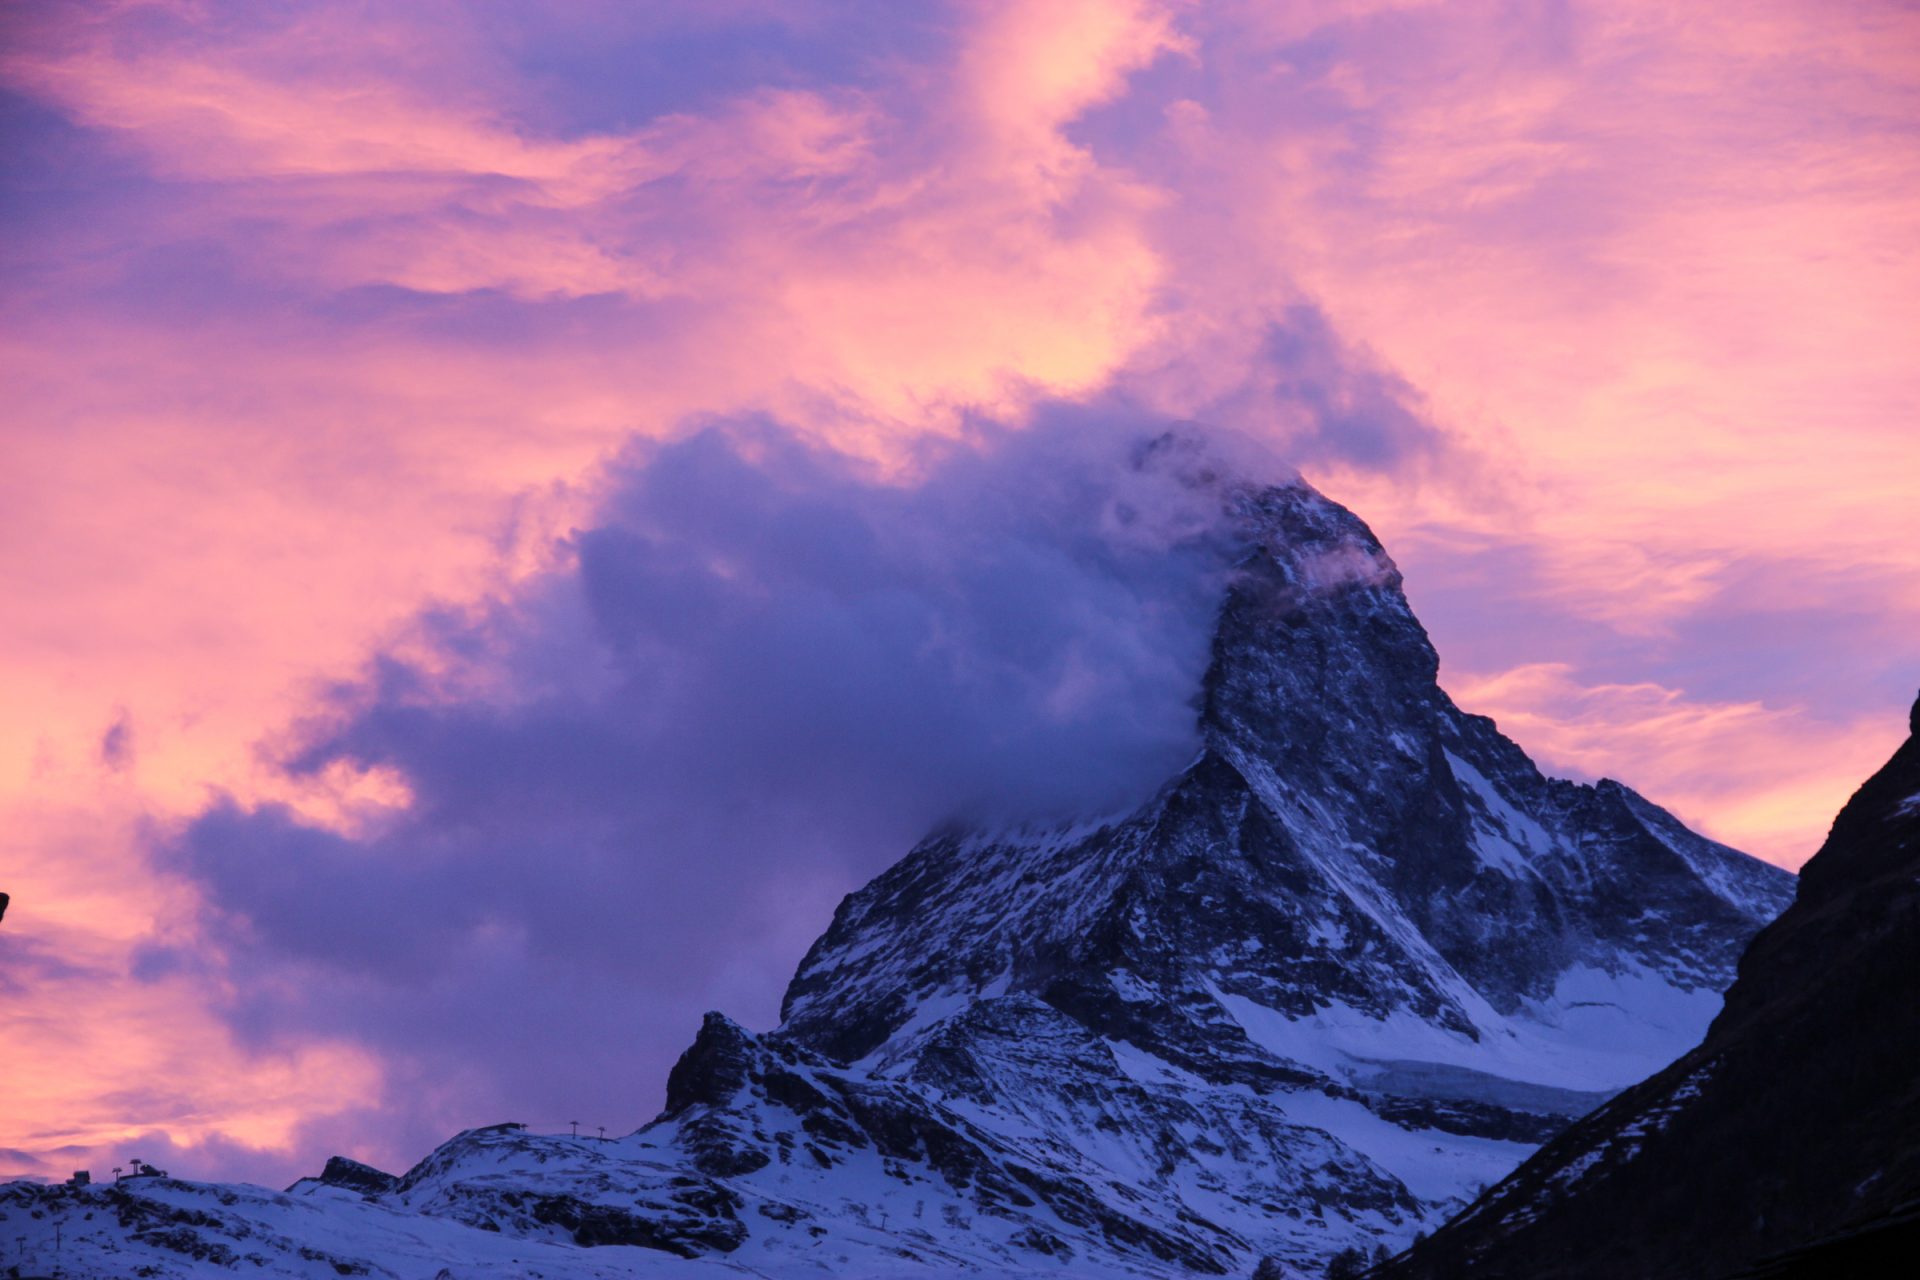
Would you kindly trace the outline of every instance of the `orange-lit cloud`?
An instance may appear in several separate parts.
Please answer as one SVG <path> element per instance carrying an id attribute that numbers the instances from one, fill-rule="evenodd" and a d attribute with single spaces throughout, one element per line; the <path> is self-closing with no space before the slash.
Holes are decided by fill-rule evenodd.
<path id="1" fill-rule="evenodd" d="M 1902 727 L 1894 716 L 1880 715 L 1842 724 L 1822 723 L 1799 709 L 1772 708 L 1758 702 L 1708 702 L 1689 699 L 1684 692 L 1652 683 L 1582 685 L 1565 664 L 1538 663 L 1487 676 L 1467 676 L 1449 681 L 1450 691 L 1465 709 L 1492 716 L 1505 732 L 1527 743 L 1543 766 L 1592 777 L 1623 776 L 1654 780 L 1656 800 L 1719 840 L 1791 867 L 1805 861 L 1820 846 L 1834 813 L 1899 743 Z M 1804 767 L 1784 773 L 1779 761 L 1792 756 L 1806 761 Z"/>
<path id="2" fill-rule="evenodd" d="M 3 1079 L 9 1103 L 4 1145 L 24 1154 L 9 1159 L 9 1171 L 64 1177 L 73 1167 L 103 1171 L 133 1154 L 152 1158 L 213 1144 L 228 1152 L 284 1152 L 311 1119 L 376 1103 L 382 1095 L 382 1065 L 360 1048 L 322 1040 L 285 1050 L 261 1051 L 241 1044 L 219 1014 L 220 990 L 196 972 L 140 972 L 139 948 L 149 941 L 190 936 L 194 900 L 185 887 L 144 869 L 128 852 L 140 847 L 140 810 L 114 786 L 95 790 L 86 809 L 14 801 L 7 806 L 8 833 L 0 850 L 15 903 L 8 913 L 7 967 L 0 981 L 0 1031 L 9 1045 Z"/>
<path id="3" fill-rule="evenodd" d="M 1744 554 L 1823 554 L 1898 567 L 1906 609 L 1920 586 L 1909 472 L 1915 459 L 1911 346 L 1920 268 L 1903 248 L 1920 235 L 1920 157 L 1907 122 L 1920 107 L 1920 20 L 1900 6 L 1777 3 L 1711 14 L 1656 5 L 1579 7 L 1524 14 L 1492 6 L 1392 6 L 1333 11 L 1317 31 L 1326 65 L 1276 56 L 1266 85 L 1180 117 L 1198 181 L 1222 183 L 1245 243 L 1285 243 L 1289 277 L 1421 390 L 1438 418 L 1479 446 L 1530 501 L 1529 536 L 1555 550 L 1567 598 L 1612 619 L 1653 627 L 1702 600 L 1702 579 L 1719 559 Z M 1227 9 L 1219 37 L 1270 34 L 1265 8 Z M 1275 39 L 1302 37 L 1296 15 Z"/>

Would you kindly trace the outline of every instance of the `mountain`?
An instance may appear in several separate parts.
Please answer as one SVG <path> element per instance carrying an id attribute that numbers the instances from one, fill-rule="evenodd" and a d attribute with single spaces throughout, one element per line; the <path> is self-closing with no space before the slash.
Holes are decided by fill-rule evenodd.
<path id="1" fill-rule="evenodd" d="M 1721 1011 L 1698 1046 L 1569 1130 L 1383 1275 L 1402 1280 L 1461 1276 L 1566 1280 L 1632 1275 L 1650 1280 L 1793 1275 L 1863 1277 L 1909 1274 L 1920 1240 L 1920 921 L 1920 706 L 1910 716 L 1911 736 L 1841 810 L 1823 847 L 1803 869 L 1795 902 L 1752 941 Z M 1885 1261 L 1898 1240 L 1900 1265 Z"/>
<path id="2" fill-rule="evenodd" d="M 459 1135 L 398 1180 L 344 1164 L 279 1194 L 154 1180 L 93 1192 L 14 1188 L 0 1194 L 0 1232 L 15 1230 L 27 1205 L 104 1248 L 133 1249 L 162 1276 L 175 1246 L 260 1254 L 270 1274 L 303 1274 L 297 1263 L 407 1275 L 433 1258 L 460 1260 L 452 1274 L 506 1274 L 504 1256 L 554 1277 L 691 1257 L 753 1274 L 1244 1275 L 1263 1254 L 1315 1269 L 1337 1249 L 1403 1242 L 1456 1209 L 1580 1115 L 1692 1045 L 1712 1018 L 1747 940 L 1792 897 L 1792 876 L 1700 837 L 1622 784 L 1549 780 L 1489 720 L 1460 711 L 1438 685 L 1438 657 L 1404 597 L 1400 572 L 1362 521 L 1300 481 L 1265 487 L 1235 481 L 1192 437 L 1166 436 L 1139 450 L 1136 468 L 1214 512 L 1204 533 L 1229 569 L 1198 705 L 1197 752 L 1184 770 L 1129 812 L 1011 828 L 940 830 L 842 905 L 791 981 L 779 1030 L 757 1035 L 712 1014 L 670 1077 L 665 1112 L 632 1136 L 601 1142 L 496 1126 Z M 88 1197 L 119 1196 L 114 1213 L 79 1218 Z"/>

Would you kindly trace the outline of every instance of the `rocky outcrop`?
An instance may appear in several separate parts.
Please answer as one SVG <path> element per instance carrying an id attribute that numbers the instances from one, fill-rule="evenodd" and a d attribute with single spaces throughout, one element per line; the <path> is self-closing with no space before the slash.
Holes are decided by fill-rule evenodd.
<path id="1" fill-rule="evenodd" d="M 371 1196 L 392 1190 L 399 1182 L 398 1177 L 357 1161 L 341 1156 L 334 1156 L 329 1158 L 320 1175 L 301 1179 L 288 1188 L 289 1193 L 301 1193 L 316 1187 L 329 1187 Z"/>

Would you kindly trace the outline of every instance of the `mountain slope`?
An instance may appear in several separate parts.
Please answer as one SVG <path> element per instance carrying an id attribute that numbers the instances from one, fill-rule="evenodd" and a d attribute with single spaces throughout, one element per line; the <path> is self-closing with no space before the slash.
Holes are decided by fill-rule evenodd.
<path id="1" fill-rule="evenodd" d="M 1461 712 L 1438 686 L 1438 657 L 1407 603 L 1398 570 L 1360 519 L 1299 481 L 1261 488 L 1231 479 L 1192 438 L 1168 436 L 1139 451 L 1140 475 L 1216 512 L 1202 533 L 1230 571 L 1198 707 L 1198 750 L 1190 765 L 1132 811 L 1048 826 L 940 831 L 843 904 L 792 980 L 778 1031 L 756 1036 L 713 1014 L 675 1071 L 662 1117 L 629 1137 L 598 1143 L 501 1127 L 460 1135 L 392 1185 L 349 1169 L 298 1184 L 289 1211 L 270 1197 L 174 1184 L 115 1189 L 200 1214 L 180 1229 L 228 1249 L 314 1227 L 308 1200 L 347 1204 L 338 1239 L 405 1238 L 407 1219 L 533 1243 L 651 1250 L 765 1274 L 881 1274 L 903 1269 L 1162 1276 L 1243 1273 L 1264 1253 L 1312 1266 L 1348 1245 L 1399 1244 L 1445 1216 L 1591 1107 L 1698 1040 L 1748 938 L 1791 897 L 1792 877 L 1698 836 L 1623 785 L 1549 780 L 1488 720 Z M 435 1248 L 489 1275 L 496 1244 L 465 1254 L 437 1234 Z M 33 1192 L 42 1213 L 74 1215 L 84 1193 Z M 304 1274 L 279 1245 L 262 1264 Z"/>
<path id="2" fill-rule="evenodd" d="M 1703 1043 L 1553 1141 L 1470 1209 L 1382 1274 L 1401 1280 L 1460 1276 L 1549 1280 L 1630 1275 L 1655 1280 L 1753 1275 L 1905 1275 L 1874 1259 L 1898 1237 L 1909 1265 L 1920 1226 L 1920 998 L 1920 704 L 1915 702 L 1908 739 L 1842 809 L 1824 846 L 1804 868 L 1795 904 L 1755 938 Z"/>
<path id="3" fill-rule="evenodd" d="M 1684 1045 L 1660 1019 L 1705 1026 L 1745 939 L 1786 902 L 1790 876 L 1703 839 L 1616 782 L 1590 787 L 1546 779 L 1488 720 L 1460 712 L 1437 685 L 1438 658 L 1407 605 L 1396 569 L 1362 522 L 1302 484 L 1224 494 L 1242 538 L 1239 573 L 1222 610 L 1205 685 L 1199 758 L 1145 807 L 1120 819 L 1050 831 L 938 835 L 846 902 L 802 964 L 784 1003 L 784 1032 L 824 1053 L 888 1069 L 939 1016 L 988 991 L 1028 992 L 1106 1035 L 1213 1079 L 1296 1085 L 1327 1079 L 1326 1040 L 1374 1036 L 1385 1053 L 1404 1030 L 1409 1054 L 1583 1090 L 1613 1089 Z M 1572 1047 L 1615 1049 L 1618 1060 L 1574 1063 Z M 1253 1043 L 1263 1033 L 1300 1039 L 1295 1053 Z M 1613 1026 L 1599 1000 L 1613 995 L 1628 1015 Z"/>

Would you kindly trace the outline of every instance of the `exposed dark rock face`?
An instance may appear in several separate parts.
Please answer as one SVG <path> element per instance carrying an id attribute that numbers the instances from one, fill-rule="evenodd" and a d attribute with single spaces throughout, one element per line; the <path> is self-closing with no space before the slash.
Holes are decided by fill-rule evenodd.
<path id="1" fill-rule="evenodd" d="M 1770 1256 L 1742 1271 L 1732 1280 L 1835 1280 L 1840 1277 L 1867 1280 L 1882 1276 L 1905 1277 L 1914 1259 L 1920 1257 L 1920 1200 L 1875 1218 L 1852 1221 L 1846 1228 L 1781 1254 Z"/>
<path id="2" fill-rule="evenodd" d="M 1471 1276 L 1479 1280 L 1593 1280 L 1623 1276 L 1701 1280 L 1738 1274 L 1870 1277 L 1909 1273 L 1920 1205 L 1920 825 L 1920 702 L 1915 702 L 1911 736 L 1843 808 L 1822 848 L 1803 870 L 1796 902 L 1752 941 L 1721 1012 L 1699 1046 L 1563 1134 L 1453 1221 L 1383 1273 L 1394 1280 Z"/>
<path id="3" fill-rule="evenodd" d="M 303 1178 L 288 1188 L 289 1192 L 298 1192 L 315 1185 L 334 1187 L 370 1196 L 391 1190 L 399 1183 L 399 1177 L 342 1156 L 334 1156 L 329 1158 L 321 1174 L 316 1178 Z"/>
<path id="4" fill-rule="evenodd" d="M 675 1116 L 696 1105 L 721 1106 L 744 1086 L 752 1067 L 755 1047 L 750 1035 L 721 1013 L 709 1012 L 693 1045 L 683 1054 L 669 1074 L 664 1115 Z"/>

